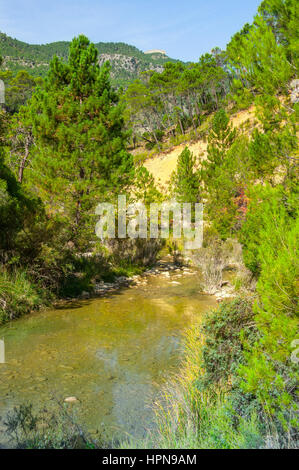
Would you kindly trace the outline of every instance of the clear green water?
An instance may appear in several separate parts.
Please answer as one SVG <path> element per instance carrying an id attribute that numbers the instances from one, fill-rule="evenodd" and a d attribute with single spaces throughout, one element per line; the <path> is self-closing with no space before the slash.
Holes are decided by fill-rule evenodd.
<path id="1" fill-rule="evenodd" d="M 0 416 L 4 416 L 7 411 L 17 404 L 30 402 L 39 407 L 46 405 L 54 394 L 63 401 L 65 397 L 74 396 L 80 401 L 72 405 L 89 431 L 93 432 L 104 425 L 110 434 L 116 437 L 124 433 L 141 437 L 152 424 L 153 418 L 151 404 L 161 389 L 163 383 L 178 366 L 181 355 L 181 340 L 184 330 L 199 320 L 203 311 L 216 305 L 212 297 L 200 294 L 200 280 L 198 274 L 182 276 L 172 273 L 169 278 L 161 274 L 148 278 L 143 285 L 125 289 L 108 297 L 70 303 L 56 309 L 35 313 L 11 323 L 0 329 L 0 338 L 5 338 L 6 364 L 0 364 Z"/>

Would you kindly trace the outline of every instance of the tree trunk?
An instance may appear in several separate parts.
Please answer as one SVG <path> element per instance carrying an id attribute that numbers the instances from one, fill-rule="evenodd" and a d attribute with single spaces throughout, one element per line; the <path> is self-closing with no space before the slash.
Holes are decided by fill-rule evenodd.
<path id="1" fill-rule="evenodd" d="M 156 143 L 158 147 L 159 151 L 161 151 L 161 148 L 155 132 L 156 131 L 153 131 L 153 135 Z"/>
<path id="2" fill-rule="evenodd" d="M 183 135 L 185 134 L 181 119 L 178 117 L 178 119 L 181 131 Z"/>
<path id="3" fill-rule="evenodd" d="M 23 179 L 24 171 L 27 161 L 29 155 L 29 151 L 31 142 L 31 138 L 30 137 L 26 137 L 25 144 L 25 149 L 24 156 L 21 160 L 21 163 L 19 168 L 18 177 L 18 182 L 21 183 L 22 183 Z"/>

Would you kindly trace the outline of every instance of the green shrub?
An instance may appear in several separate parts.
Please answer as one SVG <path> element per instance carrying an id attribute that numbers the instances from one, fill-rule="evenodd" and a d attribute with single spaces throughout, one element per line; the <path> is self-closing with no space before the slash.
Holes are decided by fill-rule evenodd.
<path id="1" fill-rule="evenodd" d="M 267 234 L 273 249 L 278 249 L 285 234 L 289 229 L 296 214 L 296 200 L 280 185 L 274 188 L 267 185 L 263 186 L 256 186 L 251 188 L 248 194 L 250 201 L 244 222 L 239 233 L 239 238 L 243 246 L 243 254 L 245 264 L 257 277 L 261 270 L 261 265 L 263 257 L 263 250 L 262 245 Z M 263 232 L 267 226 L 267 233 Z"/>
<path id="2" fill-rule="evenodd" d="M 271 217 L 267 218 L 260 232 L 261 241 L 257 249 L 258 258 L 260 262 L 260 275 L 257 285 L 258 300 L 255 305 L 255 320 L 260 332 L 260 338 L 255 344 L 253 348 L 248 349 L 246 356 L 248 363 L 241 366 L 240 371 L 243 378 L 243 390 L 255 394 L 265 409 L 269 414 L 278 416 L 286 426 L 294 412 L 298 409 L 296 394 L 296 382 L 299 378 L 297 365 L 291 362 L 292 342 L 298 335 L 298 305 L 299 289 L 298 285 L 299 273 L 298 251 L 299 241 L 299 218 L 295 221 L 286 223 L 285 214 L 280 212 L 273 212 Z"/>
<path id="3" fill-rule="evenodd" d="M 220 383 L 225 384 L 229 379 L 231 383 L 238 381 L 237 370 L 240 364 L 244 362 L 242 341 L 246 340 L 251 345 L 256 338 L 257 334 L 253 319 L 252 301 L 241 298 L 222 302 L 218 308 L 207 315 L 201 327 L 201 333 L 205 339 L 202 351 L 202 358 L 204 374 L 199 383 L 200 388 Z"/>
<path id="4" fill-rule="evenodd" d="M 175 172 L 173 172 L 171 180 L 172 191 L 176 201 L 184 203 L 190 202 L 191 203 L 195 203 L 199 201 L 200 194 L 199 183 L 199 174 L 196 168 L 196 158 L 190 151 L 187 146 L 181 153 L 178 158 L 177 166 Z"/>
<path id="5" fill-rule="evenodd" d="M 27 271 L 16 271 L 11 274 L 2 269 L 0 272 L 0 324 L 19 317 L 48 303 L 49 301 L 50 294 L 45 292 L 41 288 L 34 284 L 26 272 Z"/>

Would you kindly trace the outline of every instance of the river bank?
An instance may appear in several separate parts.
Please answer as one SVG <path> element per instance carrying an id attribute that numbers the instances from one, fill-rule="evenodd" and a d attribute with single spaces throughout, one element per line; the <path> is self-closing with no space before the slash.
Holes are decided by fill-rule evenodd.
<path id="1" fill-rule="evenodd" d="M 195 269 L 202 274 L 203 285 L 201 289 L 209 295 L 214 295 L 219 302 L 225 299 L 234 297 L 234 286 L 230 278 L 221 279 L 225 266 L 220 258 L 216 263 L 210 263 L 210 259 L 214 259 L 214 253 L 209 253 L 207 259 L 197 259 L 196 252 L 191 258 L 182 252 L 178 261 L 173 259 L 173 255 L 165 255 L 150 266 L 130 265 L 110 266 L 108 262 L 104 267 L 91 257 L 82 258 L 83 262 L 80 272 L 76 272 L 71 276 L 66 285 L 58 285 L 55 290 L 37 283 L 26 270 L 20 269 L 10 272 L 3 269 L 0 273 L 0 326 L 8 322 L 34 311 L 58 306 L 65 301 L 80 300 L 101 297 L 127 287 L 131 287 L 144 282 L 148 276 L 180 270 L 182 275 L 190 275 L 190 269 Z M 206 265 L 210 265 L 207 271 Z"/>

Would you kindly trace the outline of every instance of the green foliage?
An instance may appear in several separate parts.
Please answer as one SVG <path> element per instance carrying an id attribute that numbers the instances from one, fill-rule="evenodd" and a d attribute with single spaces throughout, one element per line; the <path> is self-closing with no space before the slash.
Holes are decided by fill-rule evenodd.
<path id="1" fill-rule="evenodd" d="M 263 0 L 258 10 L 264 19 L 271 28 L 272 29 L 277 41 L 284 46 L 288 59 L 298 68 L 298 31 L 299 11 L 298 2 L 295 0 Z"/>
<path id="2" fill-rule="evenodd" d="M 152 435 L 148 442 L 137 443 L 137 447 L 148 448 L 152 446 L 159 449 L 254 449 L 265 447 L 265 439 L 262 428 L 254 412 L 249 419 L 240 417 L 237 426 L 234 422 L 234 415 L 231 402 L 222 392 L 217 394 L 203 390 L 196 400 L 196 393 L 192 387 L 185 387 L 181 384 L 166 391 L 164 399 L 168 407 L 157 411 L 158 429 L 156 436 Z M 131 447 L 136 448 L 135 441 Z"/>
<path id="3" fill-rule="evenodd" d="M 240 31 L 234 34 L 229 43 L 227 46 L 226 53 L 228 57 L 230 62 L 234 65 L 237 65 L 240 58 L 240 49 L 243 45 L 243 43 L 244 39 L 248 37 L 249 32 L 251 31 L 252 27 L 253 26 L 248 23 L 246 23 Z"/>
<path id="4" fill-rule="evenodd" d="M 161 142 L 162 134 L 159 128 L 156 113 L 155 111 L 157 106 L 155 99 L 146 85 L 141 80 L 135 80 L 128 88 L 123 98 L 126 108 L 126 119 L 133 127 L 136 134 L 141 133 L 143 138 L 147 143 L 148 148 L 152 148 L 155 143 L 160 150 L 159 139 Z M 160 133 L 160 139 L 158 138 Z"/>
<path id="5" fill-rule="evenodd" d="M 0 250 L 1 258 L 3 258 L 3 250 L 8 251 L 13 249 L 15 244 L 17 234 L 23 229 L 27 220 L 31 219 L 32 215 L 41 209 L 41 204 L 38 198 L 31 194 L 26 193 L 20 186 L 11 170 L 6 166 L 4 159 L 5 154 L 4 150 L 5 134 L 5 116 L 2 112 L 0 115 Z"/>
<path id="6" fill-rule="evenodd" d="M 207 200 L 205 206 L 206 210 L 216 229 L 222 238 L 226 238 L 231 235 L 235 229 L 242 214 L 240 210 L 245 202 L 244 197 L 244 175 L 247 169 L 246 162 L 247 141 L 243 137 L 236 140 L 237 134 L 235 129 L 230 125 L 228 117 L 224 110 L 219 110 L 214 117 L 211 131 L 208 138 L 208 146 L 207 159 L 202 163 L 201 174 L 202 181 L 204 182 L 204 194 Z"/>
<path id="7" fill-rule="evenodd" d="M 144 128 L 153 138 L 150 144 L 155 143 L 160 151 L 159 136 L 167 130 L 170 137 L 173 138 L 177 135 L 184 135 L 189 127 L 193 127 L 196 136 L 198 127 L 205 114 L 219 108 L 221 101 L 228 89 L 229 77 L 224 65 L 222 51 L 213 54 L 206 54 L 201 57 L 198 63 L 193 63 L 186 65 L 180 63 L 166 62 L 162 72 L 149 71 L 141 74 L 141 78 L 130 84 L 124 96 L 124 100 L 127 106 L 127 120 L 133 128 L 135 138 L 141 137 L 146 139 Z"/>
<path id="8" fill-rule="evenodd" d="M 286 85 L 291 76 L 293 71 L 286 57 L 284 47 L 276 42 L 275 36 L 271 29 L 262 18 L 257 16 L 253 25 L 247 34 L 242 36 L 238 49 L 235 61 L 239 68 L 239 76 L 247 81 L 253 89 L 254 92 L 265 93 L 277 93 L 286 91 Z"/>
<path id="9" fill-rule="evenodd" d="M 68 252 L 64 250 L 63 256 L 59 264 L 60 268 L 58 276 L 58 296 L 65 298 L 70 298 L 78 297 L 83 291 L 88 292 L 93 292 L 94 282 L 96 280 L 101 280 L 108 276 L 113 276 L 111 273 L 112 269 L 103 253 L 97 253 L 96 255 L 88 257 L 80 257 L 75 255 L 72 251 Z M 56 259 L 59 257 L 56 253 Z"/>
<path id="10" fill-rule="evenodd" d="M 201 329 L 201 333 L 205 339 L 202 351 L 202 366 L 205 373 L 198 382 L 199 387 L 214 386 L 218 383 L 225 385 L 228 380 L 234 387 L 239 380 L 237 376 L 237 370 L 240 364 L 244 363 L 242 340 L 251 345 L 256 338 L 257 334 L 253 319 L 252 301 L 240 297 L 235 300 L 222 302 L 219 308 L 207 315 Z"/>
<path id="11" fill-rule="evenodd" d="M 215 173 L 223 164 L 225 160 L 226 152 L 230 148 L 236 137 L 236 130 L 232 128 L 231 124 L 229 122 L 229 118 L 224 109 L 220 109 L 215 115 L 213 119 L 212 128 L 208 138 L 207 160 L 203 164 L 203 170 L 202 175 L 204 181 L 210 181 L 213 177 Z"/>
<path id="12" fill-rule="evenodd" d="M 9 152 L 7 159 L 7 163 L 15 175 L 19 183 L 26 183 L 28 179 L 27 174 L 28 170 L 32 171 L 32 157 L 33 155 L 32 148 L 34 144 L 34 140 L 32 130 L 32 123 L 30 118 L 29 109 L 26 105 L 20 109 L 20 111 L 11 117 L 7 134 L 7 141 Z"/>
<path id="13" fill-rule="evenodd" d="M 146 441 L 126 443 L 131 447 L 156 448 L 232 449 L 296 447 L 297 443 L 295 439 L 272 423 L 261 418 L 256 403 L 252 408 L 246 397 L 240 408 L 240 399 L 235 393 L 239 379 L 237 375 L 238 366 L 245 361 L 242 340 L 246 339 L 252 343 L 257 335 L 253 322 L 253 314 L 251 302 L 240 298 L 223 304 L 203 319 L 203 324 L 187 331 L 185 339 L 185 358 L 180 370 L 165 387 L 161 400 L 156 405 L 157 430 L 148 437 Z"/>
<path id="14" fill-rule="evenodd" d="M 39 77 L 36 78 L 32 76 L 25 70 L 19 70 L 14 77 L 11 71 L 0 71 L 0 77 L 4 82 L 6 87 L 5 92 L 5 106 L 6 110 L 10 113 L 14 113 L 19 111 L 20 107 L 26 104 L 30 98 L 36 86 L 42 84 L 42 79 Z"/>
<path id="15" fill-rule="evenodd" d="M 239 236 L 243 246 L 243 255 L 246 266 L 256 275 L 260 274 L 262 261 L 263 251 L 261 247 L 264 241 L 262 233 L 268 223 L 272 224 L 273 231 L 271 237 L 274 246 L 279 246 L 279 244 L 284 232 L 289 230 L 290 226 L 293 222 L 296 212 L 296 203 L 292 196 L 286 192 L 282 186 L 272 188 L 268 185 L 264 187 L 259 186 L 252 188 L 249 194 L 250 201 L 246 218 L 242 226 Z"/>
<path id="16" fill-rule="evenodd" d="M 273 144 L 273 137 L 271 133 L 261 133 L 256 128 L 253 132 L 253 138 L 250 143 L 249 150 L 250 162 L 252 167 L 257 175 L 261 177 L 271 174 L 278 163 L 278 159 L 275 150 L 276 150 Z"/>
<path id="17" fill-rule="evenodd" d="M 218 449 L 273 448 L 296 448 L 298 444 L 296 434 L 292 432 L 293 423 L 289 416 L 287 421 L 288 427 L 284 429 L 272 418 L 264 414 L 260 405 L 253 394 L 245 393 L 239 390 L 240 379 L 239 370 L 241 366 L 245 367 L 247 357 L 243 345 L 253 348 L 261 336 L 255 325 L 251 299 L 238 298 L 223 303 L 215 310 L 207 314 L 200 326 L 194 327 L 186 333 L 185 344 L 185 359 L 179 372 L 165 388 L 163 396 L 157 404 L 156 415 L 158 430 L 145 441 L 137 442 L 137 447 L 174 448 Z M 259 365 L 258 361 L 251 369 L 252 375 Z M 130 445 L 136 447 L 136 442 Z M 260 377 L 260 384 L 264 379 Z"/>
<path id="18" fill-rule="evenodd" d="M 153 134 L 153 138 L 151 138 L 151 134 L 147 132 L 146 132 L 142 135 L 142 139 L 146 141 L 146 143 L 145 148 L 148 150 L 152 150 L 156 146 L 159 151 L 161 149 L 160 144 L 160 142 L 162 142 L 164 136 L 164 132 L 160 129 L 157 129 Z"/>
<path id="19" fill-rule="evenodd" d="M 10 321 L 35 309 L 38 309 L 42 306 L 49 304 L 51 297 L 50 293 L 46 293 L 36 284 L 32 280 L 26 271 L 18 270 L 10 274 L 2 268 L 0 272 L 0 324 Z"/>
<path id="20" fill-rule="evenodd" d="M 207 158 L 198 172 L 195 158 L 186 147 L 179 157 L 177 169 L 172 178 L 173 194 L 179 202 L 197 202 L 200 196 L 204 198 L 209 232 L 222 239 L 237 235 L 243 246 L 244 260 L 256 281 L 255 303 L 241 298 L 222 303 L 187 339 L 185 368 L 165 395 L 166 407 L 161 404 L 158 412 L 158 445 L 173 447 L 218 448 L 260 447 L 268 445 L 269 437 L 265 429 L 271 421 L 278 438 L 275 445 L 286 448 L 285 435 L 295 433 L 297 365 L 291 362 L 292 341 L 298 337 L 298 169 L 296 125 L 298 109 L 287 96 L 289 82 L 296 74 L 298 39 L 298 3 L 293 0 L 264 0 L 252 25 L 247 24 L 232 39 L 225 52 L 217 49 L 200 57 L 197 63 L 184 64 L 161 57 L 145 57 L 142 52 L 125 44 L 93 45 L 83 36 L 72 40 L 69 53 L 67 42 L 32 47 L 0 34 L 6 67 L 14 62 L 14 73 L 20 68 L 19 59 L 23 60 L 25 68 L 35 62 L 32 73 L 49 71 L 45 81 L 38 81 L 25 71 L 14 74 L 7 70 L 0 73 L 7 85 L 7 110 L 15 115 L 0 114 L 0 260 L 7 268 L 0 273 L 0 321 L 11 319 L 45 303 L 44 292 L 76 297 L 82 290 L 92 290 L 93 282 L 142 271 L 143 265 L 151 263 L 161 246 L 157 243 L 115 241 L 109 258 L 100 245 L 91 244 L 94 225 L 93 214 L 98 201 L 113 201 L 120 192 L 145 203 L 160 202 L 163 198 L 155 186 L 153 177 L 142 165 L 134 169 L 132 156 L 126 150 L 127 142 L 142 140 L 146 149 L 164 150 L 167 139 L 174 144 L 209 132 Z M 121 100 L 110 84 L 109 65 L 99 66 L 98 52 L 126 54 L 138 60 L 136 69 L 145 71 L 127 89 Z M 248 125 L 243 134 L 232 128 L 223 106 L 235 109 L 247 107 L 253 103 L 259 124 L 253 131 Z M 32 431 L 36 419 L 24 408 L 17 418 Z M 59 439 L 31 440 L 30 445 L 63 445 L 60 434 Z M 149 69 L 150 64 L 163 66 L 161 73 Z M 210 266 L 217 261 L 217 251 L 211 246 L 214 251 Z M 128 83 L 128 74 L 115 79 Z"/>
<path id="21" fill-rule="evenodd" d="M 163 198 L 163 197 L 156 187 L 154 177 L 144 166 L 141 166 L 136 169 L 136 175 L 134 189 L 135 196 L 138 201 L 142 201 L 148 207 L 151 203 L 160 202 Z"/>
<path id="22" fill-rule="evenodd" d="M 15 74 L 24 69 L 28 72 L 36 77 L 45 77 L 49 70 L 49 65 L 54 56 L 58 56 L 66 63 L 68 59 L 70 43 L 66 41 L 62 41 L 41 45 L 32 45 L 12 38 L 3 33 L 0 33 L 0 49 L 5 57 L 5 66 L 9 68 Z M 135 47 L 124 43 L 118 43 L 110 42 L 106 43 L 100 42 L 94 45 L 97 50 L 99 55 L 105 54 L 112 55 L 116 54 L 132 60 L 130 64 L 132 69 L 121 68 L 118 59 L 112 62 L 113 77 L 112 79 L 113 85 L 120 86 L 126 86 L 133 80 L 137 78 L 138 73 L 155 67 L 159 68 L 168 61 L 177 62 L 163 55 L 149 55 L 144 53 Z"/>
<path id="23" fill-rule="evenodd" d="M 62 210 L 70 226 L 69 240 L 83 247 L 93 230 L 92 218 L 97 202 L 111 200 L 111 196 L 125 190 L 131 182 L 134 173 L 132 156 L 125 150 L 127 136 L 123 129 L 122 107 L 118 102 L 118 97 L 109 82 L 109 69 L 105 66 L 100 68 L 97 63 L 97 50 L 84 36 L 80 36 L 71 43 L 68 63 L 64 63 L 56 57 L 51 61 L 50 70 L 43 88 L 39 88 L 33 97 L 30 107 L 33 132 L 36 143 L 36 151 L 33 164 L 35 170 L 33 184 L 38 184 L 43 198 L 50 202 L 51 209 L 56 212 Z"/>
<path id="24" fill-rule="evenodd" d="M 235 111 L 246 109 L 253 103 L 253 96 L 249 89 L 245 87 L 241 79 L 235 77 L 232 81 L 230 91 L 230 95 L 234 103 L 235 103 L 234 110 Z"/>
<path id="25" fill-rule="evenodd" d="M 199 202 L 200 192 L 199 183 L 200 185 L 199 174 L 196 168 L 196 158 L 190 151 L 187 146 L 179 156 L 178 159 L 176 171 L 173 174 L 171 179 L 172 191 L 174 197 L 177 202 L 186 203 L 194 203 Z"/>
<path id="26" fill-rule="evenodd" d="M 276 413 L 286 425 L 286 419 L 297 409 L 294 392 L 294 388 L 298 375 L 296 368 L 296 364 L 292 364 L 290 360 L 292 342 L 296 337 L 298 330 L 298 285 L 299 269 L 298 258 L 299 226 L 297 213 L 286 200 L 281 188 L 273 189 L 267 189 L 263 190 L 265 200 L 251 207 L 251 215 L 244 229 L 244 234 L 247 241 L 245 256 L 247 263 L 255 272 L 259 269 L 260 274 L 257 285 L 257 291 L 259 299 L 255 307 L 255 320 L 262 337 L 247 354 L 248 363 L 240 369 L 244 380 L 243 386 L 246 391 L 256 395 L 268 413 Z M 255 214 L 252 212 L 255 208 L 259 211 Z"/>

